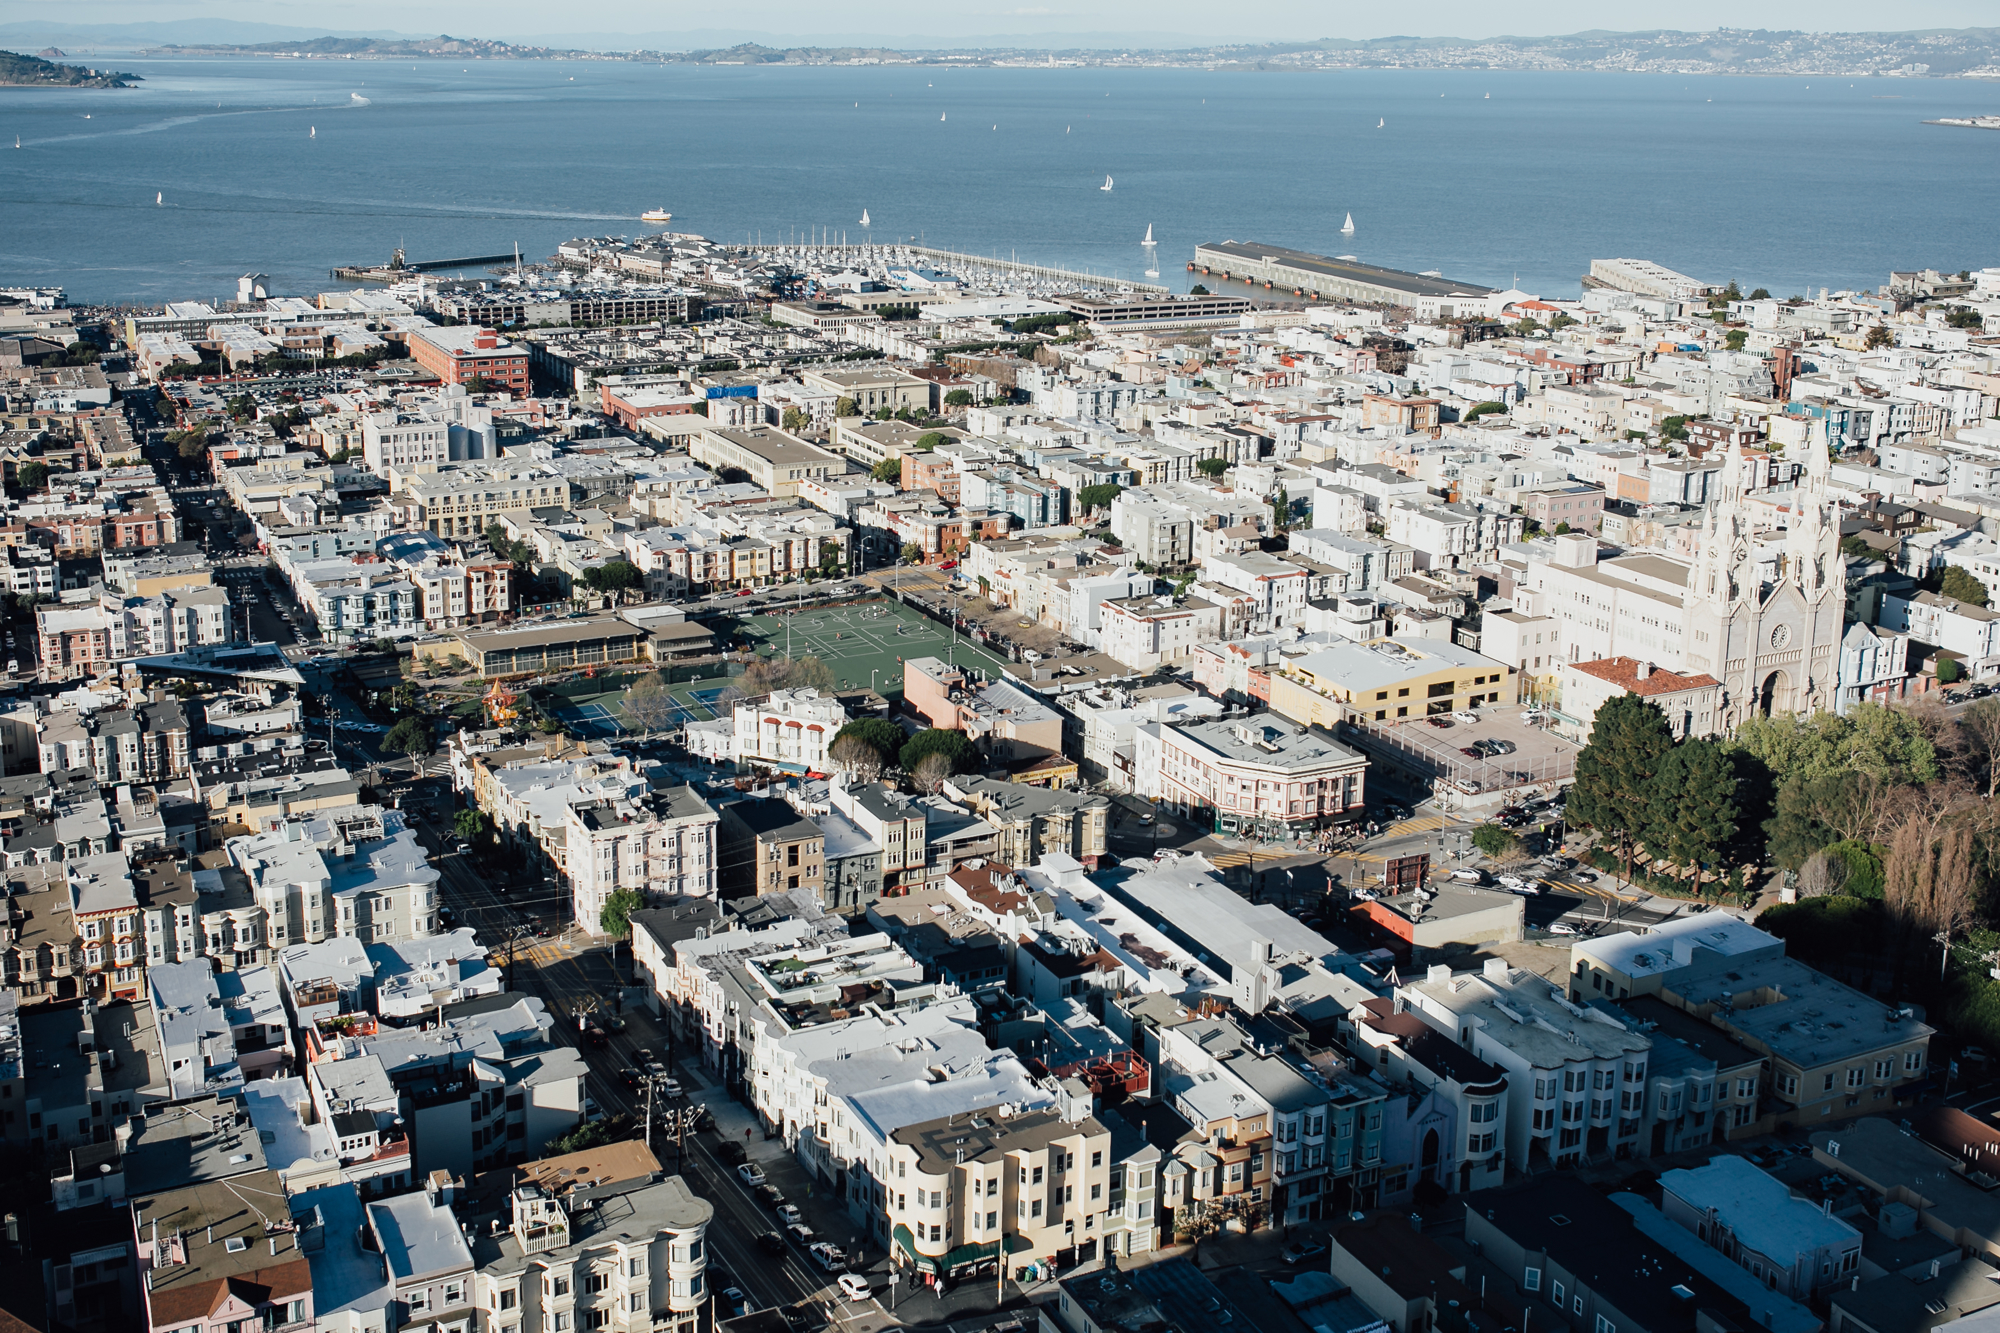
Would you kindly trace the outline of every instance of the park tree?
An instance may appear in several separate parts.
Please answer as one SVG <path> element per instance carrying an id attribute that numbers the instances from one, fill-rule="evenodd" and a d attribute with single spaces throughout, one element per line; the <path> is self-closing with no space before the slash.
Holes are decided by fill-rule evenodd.
<path id="1" fill-rule="evenodd" d="M 179 457 L 185 460 L 197 460 L 207 456 L 208 448 L 208 431 L 205 423 L 183 432 L 177 432 L 179 439 L 173 440 Z"/>
<path id="2" fill-rule="evenodd" d="M 1961 715 L 1959 724 L 1977 759 L 1984 762 L 1986 773 L 1985 795 L 1990 802 L 2000 793 L 2000 698 L 1987 698 L 1976 703 Z"/>
<path id="3" fill-rule="evenodd" d="M 917 438 L 911 447 L 917 452 L 930 452 L 939 446 L 950 442 L 951 437 L 940 431 L 928 431 Z"/>
<path id="4" fill-rule="evenodd" d="M 1201 475 L 1211 478 L 1219 478 L 1225 474 L 1232 465 L 1229 461 L 1219 458 L 1208 458 L 1199 460 L 1196 464 L 1196 469 Z"/>
<path id="5" fill-rule="evenodd" d="M 835 766 L 862 782 L 872 782 L 878 779 L 885 765 L 882 753 L 857 735 L 843 734 L 837 736 L 828 748 L 828 756 Z"/>
<path id="6" fill-rule="evenodd" d="M 614 560 L 584 570 L 582 580 L 588 588 L 602 592 L 619 593 L 643 586 L 644 578 L 642 571 L 627 561 Z"/>
<path id="7" fill-rule="evenodd" d="M 657 672 L 650 672 L 643 675 L 626 691 L 619 709 L 622 724 L 626 730 L 638 732 L 649 738 L 653 732 L 666 728 L 678 714 L 679 707 L 671 696 L 665 676 Z"/>
<path id="8" fill-rule="evenodd" d="M 900 550 L 900 555 L 903 562 L 907 564 L 921 564 L 926 556 L 923 547 L 916 543 L 905 543 Z"/>
<path id="9" fill-rule="evenodd" d="M 953 389 L 946 394 L 943 401 L 946 406 L 953 407 L 961 407 L 970 406 L 973 402 L 973 395 L 970 390 L 962 389 Z"/>
<path id="10" fill-rule="evenodd" d="M 1688 868 L 1698 897 L 1705 892 L 1704 871 L 1720 864 L 1739 827 L 1736 774 L 1728 756 L 1718 741 L 1691 738 L 1663 754 L 1646 792 L 1644 840 L 1650 853 Z"/>
<path id="11" fill-rule="evenodd" d="M 1989 604 L 1989 593 L 1985 585 L 1969 571 L 1958 565 L 1948 565 L 1943 573 L 1940 588 L 1942 594 L 1957 601 L 1982 608 Z"/>
<path id="12" fill-rule="evenodd" d="M 1729 747 L 1756 757 L 1768 772 L 1771 784 L 1778 787 L 1794 778 L 1807 780 L 1845 769 L 1863 773 L 1888 788 L 1933 782 L 1943 774 L 1934 741 L 1926 727 L 1907 710 L 1864 702 L 1844 716 L 1824 712 L 1802 717 L 1752 717 L 1741 724 Z"/>
<path id="13" fill-rule="evenodd" d="M 911 784 L 920 793 L 931 794 L 936 793 L 944 781 L 954 775 L 953 760 L 944 753 L 933 751 L 924 755 L 909 772 Z"/>
<path id="14" fill-rule="evenodd" d="M 1488 823 L 1479 826 L 1471 836 L 1472 845 L 1487 856 L 1498 859 L 1511 855 L 1518 848 L 1518 840 L 1512 832 L 1500 825 Z"/>
<path id="15" fill-rule="evenodd" d="M 929 755 L 943 755 L 951 767 L 942 776 L 972 772 L 979 768 L 979 756 L 971 740 L 962 730 L 930 728 L 916 734 L 900 747 L 899 762 L 905 772 L 916 774 L 920 763 Z"/>
<path id="16" fill-rule="evenodd" d="M 600 911 L 599 924 L 601 932 L 619 940 L 629 938 L 631 931 L 631 914 L 646 906 L 643 898 L 635 889 L 620 887 L 608 895 Z"/>
<path id="17" fill-rule="evenodd" d="M 1688 437 L 1686 426 L 1687 417 L 1681 415 L 1670 415 L 1660 422 L 1660 433 L 1663 439 L 1685 441 Z"/>
<path id="18" fill-rule="evenodd" d="M 33 494 L 42 490 L 46 485 L 50 470 L 46 464 L 36 461 L 30 461 L 19 466 L 16 473 L 19 489 L 25 494 Z"/>
<path id="19" fill-rule="evenodd" d="M 900 482 L 902 464 L 900 456 L 885 458 L 876 464 L 871 473 L 872 479 L 879 482 Z"/>
<path id="20" fill-rule="evenodd" d="M 1905 949 L 1912 951 L 1928 940 L 1940 936 L 1946 941 L 1963 935 L 1977 917 L 1980 854 L 1971 829 L 1962 823 L 1935 828 L 1925 819 L 1911 818 L 1896 831 L 1884 862 L 1884 899 L 1892 918 L 1903 931 Z"/>
<path id="21" fill-rule="evenodd" d="M 841 569 L 841 548 L 837 543 L 825 542 L 821 545 L 819 567 L 822 575 L 829 578 L 834 577 Z"/>
<path id="22" fill-rule="evenodd" d="M 410 757 L 414 768 L 416 760 L 435 751 L 435 741 L 431 723 L 427 718 L 406 717 L 390 728 L 382 743 L 383 749 Z"/>
<path id="23" fill-rule="evenodd" d="M 846 396 L 841 396 L 836 399 L 835 412 L 836 417 L 843 418 L 854 417 L 860 415 L 859 408 L 854 398 Z"/>
<path id="24" fill-rule="evenodd" d="M 1577 754 L 1573 784 L 1566 810 L 1571 819 L 1616 838 L 1629 875 L 1636 843 L 1647 827 L 1650 783 L 1667 753 L 1673 749 L 1672 734 L 1659 708 L 1635 695 L 1623 694 L 1608 699 L 1597 711 L 1589 743 Z"/>
<path id="25" fill-rule="evenodd" d="M 1107 508 L 1122 493 L 1123 487 L 1116 483 L 1104 483 L 1081 488 L 1076 494 L 1079 505 L 1087 512 Z"/>
<path id="26" fill-rule="evenodd" d="M 835 736 L 833 745 L 849 747 L 833 756 L 855 765 L 867 765 L 868 757 L 851 747 L 862 746 L 873 754 L 873 771 L 879 775 L 880 771 L 896 762 L 907 739 L 902 729 L 893 722 L 880 718 L 863 718 L 845 724 Z"/>

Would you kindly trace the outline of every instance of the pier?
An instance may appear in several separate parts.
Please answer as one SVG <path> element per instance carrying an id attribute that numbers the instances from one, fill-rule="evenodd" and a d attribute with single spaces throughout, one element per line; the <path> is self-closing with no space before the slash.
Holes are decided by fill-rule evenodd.
<path id="1" fill-rule="evenodd" d="M 330 269 L 330 277 L 343 280 L 394 283 L 414 273 L 494 266 L 517 263 L 517 255 L 511 251 L 503 254 L 437 260 L 405 262 L 399 249 L 390 264 L 381 266 L 348 265 Z"/>
<path id="2" fill-rule="evenodd" d="M 905 262 L 929 260 L 951 269 L 983 268 L 1052 283 L 1067 283 L 1145 293 L 1170 294 L 1169 287 L 1099 274 L 906 243 L 882 245 L 817 242 L 761 243 L 744 246 L 750 251 L 775 254 L 831 253 Z"/>

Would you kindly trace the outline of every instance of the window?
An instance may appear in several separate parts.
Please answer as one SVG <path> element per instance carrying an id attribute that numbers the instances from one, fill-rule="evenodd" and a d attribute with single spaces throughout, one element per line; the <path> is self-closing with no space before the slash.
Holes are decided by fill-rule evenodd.
<path id="1" fill-rule="evenodd" d="M 502 1311 L 515 1309 L 518 1301 L 518 1291 L 514 1288 L 506 1288 L 498 1291 L 495 1296 L 495 1309 Z"/>
<path id="2" fill-rule="evenodd" d="M 1832 1073 L 1827 1073 L 1823 1078 L 1823 1091 L 1831 1091 L 1834 1089 L 1836 1076 Z"/>
<path id="3" fill-rule="evenodd" d="M 404 1293 L 403 1299 L 409 1310 L 413 1312 L 428 1310 L 430 1302 L 429 1288 L 420 1288 Z"/>
<path id="4" fill-rule="evenodd" d="M 1596 1317 L 1595 1326 L 1595 1333 L 1616 1333 L 1615 1325 L 1607 1318 L 1601 1314 Z"/>
<path id="5" fill-rule="evenodd" d="M 566 1275 L 558 1275 L 546 1280 L 550 1283 L 547 1288 L 548 1294 L 559 1297 L 568 1295 L 570 1291 L 570 1278 Z"/>
<path id="6" fill-rule="evenodd" d="M 1032 1169 L 1032 1183 L 1038 1185 L 1042 1183 L 1043 1179 L 1043 1167 L 1037 1166 Z"/>
<path id="7" fill-rule="evenodd" d="M 597 1293 L 605 1290 L 608 1285 L 608 1275 L 601 1272 L 591 1272 L 586 1274 L 583 1281 L 582 1290 L 587 1293 Z"/>
<path id="8" fill-rule="evenodd" d="M 1559 1310 L 1565 1299 L 1565 1285 L 1561 1280 L 1551 1282 L 1552 1301 Z"/>
<path id="9" fill-rule="evenodd" d="M 1524 1290 L 1530 1292 L 1535 1292 L 1541 1290 L 1542 1270 L 1537 1267 L 1530 1267 L 1525 1269 L 1522 1285 Z"/>
<path id="10" fill-rule="evenodd" d="M 642 1277 L 645 1273 L 645 1258 L 641 1256 L 628 1259 L 628 1277 Z"/>
<path id="11" fill-rule="evenodd" d="M 458 1282 L 452 1282 L 445 1285 L 443 1299 L 446 1305 L 455 1305 L 460 1303 L 464 1300 L 463 1284 Z"/>
<path id="12" fill-rule="evenodd" d="M 1030 1218 L 1039 1218 L 1042 1214 L 1042 1209 L 1043 1205 L 1041 1200 L 1035 1200 L 1031 1202 Z"/>
<path id="13" fill-rule="evenodd" d="M 565 1333 L 571 1328 L 569 1311 L 556 1311 L 553 1316 L 551 1327 L 554 1333 Z"/>
<path id="14" fill-rule="evenodd" d="M 1581 1316 L 1584 1311 L 1584 1296 L 1579 1292 L 1572 1297 L 1572 1310 L 1576 1315 Z"/>

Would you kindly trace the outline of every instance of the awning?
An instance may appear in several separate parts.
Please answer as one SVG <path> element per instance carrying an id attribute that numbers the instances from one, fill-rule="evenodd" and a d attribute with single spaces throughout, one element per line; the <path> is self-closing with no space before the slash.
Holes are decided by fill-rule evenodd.
<path id="1" fill-rule="evenodd" d="M 948 1274 L 962 1268 L 993 1260 L 999 1252 L 999 1242 L 961 1244 L 940 1256 L 923 1255 L 915 1249 L 915 1240 L 907 1225 L 899 1223 L 893 1231 L 894 1240 L 920 1272 Z M 1009 1254 L 1032 1248 L 1029 1242 L 1014 1233 L 1004 1237 Z"/>

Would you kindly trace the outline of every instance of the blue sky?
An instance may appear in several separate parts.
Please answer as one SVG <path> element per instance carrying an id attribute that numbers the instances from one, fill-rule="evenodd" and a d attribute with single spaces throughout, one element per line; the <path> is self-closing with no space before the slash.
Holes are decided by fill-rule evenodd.
<path id="1" fill-rule="evenodd" d="M 338 0 L 0 0 L 0 24 L 45 23 L 68 26 L 224 19 L 324 31 L 392 31 L 503 37 L 765 33 L 781 38 L 897 40 L 1009 35 L 1038 38 L 1065 32 L 1142 45 L 1150 33 L 1223 42 L 1286 38 L 1569 33 L 1582 30 L 1711 29 L 1720 25 L 1825 31 L 1983 26 L 2000 22 L 1993 0 L 1909 0 L 1893 8 L 1851 0 L 1534 0 L 1496 4 L 1474 0 L 1405 0 L 1399 4 L 1308 3 L 1303 0 L 1241 0 L 1223 7 L 1206 0 L 967 0 L 944 6 L 929 0 L 761 0 L 753 5 L 718 6 L 710 0 L 570 0 L 556 8 L 535 0 Z"/>

